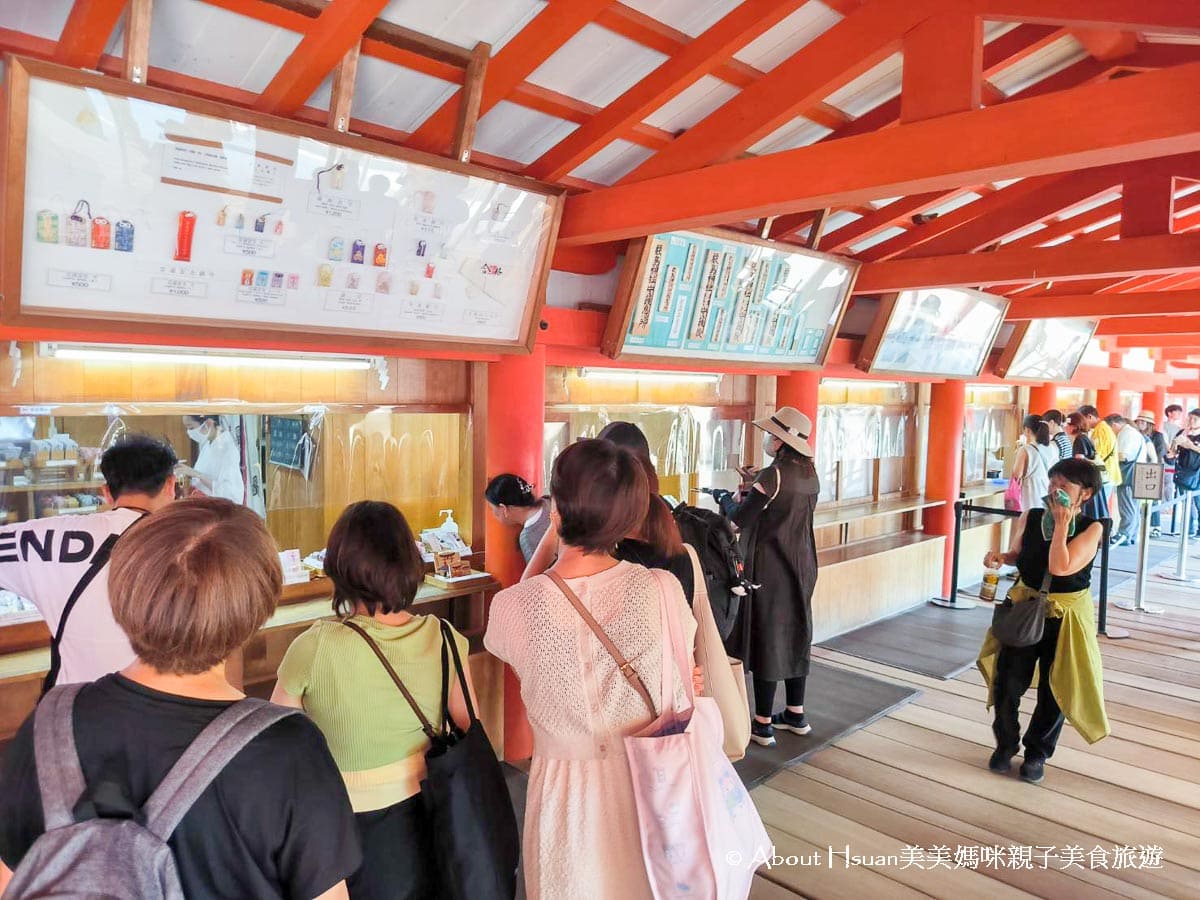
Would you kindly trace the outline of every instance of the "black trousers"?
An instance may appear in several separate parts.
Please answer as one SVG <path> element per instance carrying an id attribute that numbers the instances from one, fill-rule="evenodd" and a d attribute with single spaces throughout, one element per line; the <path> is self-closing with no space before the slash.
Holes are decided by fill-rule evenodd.
<path id="1" fill-rule="evenodd" d="M 770 717 L 774 710 L 774 702 L 777 691 L 778 681 L 755 678 L 753 680 L 755 700 L 755 714 L 761 717 Z M 786 705 L 791 706 L 803 706 L 807 676 L 799 676 L 785 680 Z"/>
<path id="2" fill-rule="evenodd" d="M 1022 696 L 1030 687 L 1036 665 L 1039 672 L 1036 706 L 1023 739 L 1025 759 L 1045 760 L 1052 756 L 1064 722 L 1064 716 L 1051 691 L 1049 679 L 1062 619 L 1047 617 L 1042 641 L 1034 645 L 1021 648 L 1002 647 L 997 657 L 994 687 L 994 717 L 993 728 L 997 747 L 1015 755 L 1021 740 L 1018 714 Z"/>
<path id="3" fill-rule="evenodd" d="M 347 882 L 351 900 L 436 900 L 441 894 L 429 823 L 421 794 L 381 810 L 356 814 L 363 853 L 363 865 Z"/>

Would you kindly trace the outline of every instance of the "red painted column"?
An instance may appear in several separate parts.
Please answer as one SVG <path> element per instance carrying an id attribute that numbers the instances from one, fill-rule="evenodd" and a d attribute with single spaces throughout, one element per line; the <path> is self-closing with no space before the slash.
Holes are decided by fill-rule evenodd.
<path id="1" fill-rule="evenodd" d="M 540 483 L 542 470 L 546 367 L 544 346 L 538 345 L 529 356 L 509 356 L 488 366 L 487 401 L 486 469 L 488 478 L 506 472 L 518 474 L 536 486 Z M 520 684 L 512 670 L 506 666 L 504 678 L 504 757 L 510 760 L 526 759 L 532 754 L 532 735 L 520 694 Z M 486 524 L 486 557 L 488 570 L 506 587 L 518 582 L 525 566 L 513 529 L 501 525 L 489 515 Z"/>
<path id="2" fill-rule="evenodd" d="M 962 443 L 965 415 L 966 383 L 961 381 L 949 381 L 931 385 L 931 394 L 925 494 L 929 500 L 946 500 L 944 505 L 924 511 L 924 530 L 929 533 L 947 536 L 944 558 L 942 589 L 942 597 L 950 597 L 953 568 L 954 505 L 961 491 L 962 477 Z"/>
<path id="3" fill-rule="evenodd" d="M 1121 392 L 1119 387 L 1115 384 L 1109 388 L 1097 390 L 1095 405 L 1101 417 L 1116 413 L 1121 413 L 1122 409 Z M 1109 353 L 1110 369 L 1120 369 L 1123 362 L 1123 353 Z"/>
<path id="4" fill-rule="evenodd" d="M 1039 415 L 1056 408 L 1057 400 L 1057 385 L 1050 383 L 1041 385 L 1036 385 L 1030 388 L 1028 413 L 1032 415 Z"/>
<path id="5" fill-rule="evenodd" d="M 779 376 L 776 381 L 776 400 L 777 408 L 790 406 L 807 415 L 813 423 L 813 431 L 809 438 L 810 445 L 815 446 L 815 432 L 818 415 L 818 403 L 821 375 L 819 371 L 806 371 L 793 372 L 785 376 Z"/>
<path id="6" fill-rule="evenodd" d="M 1164 412 L 1166 405 L 1166 387 L 1159 387 L 1154 391 L 1142 393 L 1142 410 L 1150 412 L 1154 417 L 1157 427 L 1161 429 L 1162 424 L 1164 420 Z"/>

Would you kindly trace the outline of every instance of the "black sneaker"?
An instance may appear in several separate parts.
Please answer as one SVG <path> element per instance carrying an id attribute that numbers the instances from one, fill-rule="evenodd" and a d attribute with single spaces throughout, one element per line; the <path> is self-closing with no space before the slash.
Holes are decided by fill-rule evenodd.
<path id="1" fill-rule="evenodd" d="M 752 727 L 751 740 L 760 745 L 765 747 L 774 746 L 776 743 L 773 726 L 768 723 L 761 723 L 756 719 L 752 719 Z"/>
<path id="2" fill-rule="evenodd" d="M 775 714 L 772 718 L 772 724 L 774 728 L 787 731 L 799 735 L 808 735 L 812 730 L 803 713 L 797 714 L 785 709 L 784 711 Z"/>
<path id="3" fill-rule="evenodd" d="M 1036 759 L 1025 759 L 1020 767 L 1020 779 L 1032 784 L 1040 784 L 1044 779 L 1044 760 Z"/>
<path id="4" fill-rule="evenodd" d="M 998 747 L 992 755 L 989 761 L 988 766 L 991 771 L 1001 774 L 1008 773 L 1011 769 L 1011 761 L 1014 754 Z"/>

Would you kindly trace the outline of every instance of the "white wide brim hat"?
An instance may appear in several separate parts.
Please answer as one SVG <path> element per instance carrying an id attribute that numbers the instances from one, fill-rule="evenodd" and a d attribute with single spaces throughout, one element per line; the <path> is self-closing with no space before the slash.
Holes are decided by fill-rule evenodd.
<path id="1" fill-rule="evenodd" d="M 776 437 L 802 455 L 812 457 L 814 453 L 809 441 L 812 431 L 812 423 L 808 416 L 791 407 L 782 407 L 770 417 L 754 421 L 755 426 Z"/>

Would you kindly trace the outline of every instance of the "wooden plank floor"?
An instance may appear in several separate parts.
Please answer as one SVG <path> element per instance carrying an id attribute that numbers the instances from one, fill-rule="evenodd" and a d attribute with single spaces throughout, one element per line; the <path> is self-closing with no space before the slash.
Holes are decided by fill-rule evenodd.
<path id="1" fill-rule="evenodd" d="M 1068 724 L 1040 786 L 1021 783 L 1015 775 L 999 776 L 985 768 L 993 746 L 982 678 L 972 669 L 946 682 L 820 648 L 813 651 L 824 662 L 921 688 L 923 692 L 907 705 L 766 782 L 752 793 L 781 858 L 796 857 L 800 862 L 760 869 L 752 897 L 768 900 L 798 896 L 817 898 L 988 898 L 1033 896 L 1052 898 L 1200 898 L 1200 590 L 1151 579 L 1147 604 L 1165 610 L 1158 617 L 1109 608 L 1110 623 L 1130 631 L 1130 639 L 1101 642 L 1111 736 L 1090 747 Z M 829 847 L 842 854 L 848 846 L 864 863 L 847 867 L 844 856 L 829 857 Z M 1113 599 L 1133 597 L 1133 582 L 1115 591 Z M 1032 691 L 1022 705 L 1022 727 L 1032 709 Z M 1004 864 L 996 865 L 996 847 L 1002 848 Z M 964 866 L 954 866 L 961 847 Z M 971 856 L 983 852 L 978 866 Z"/>

